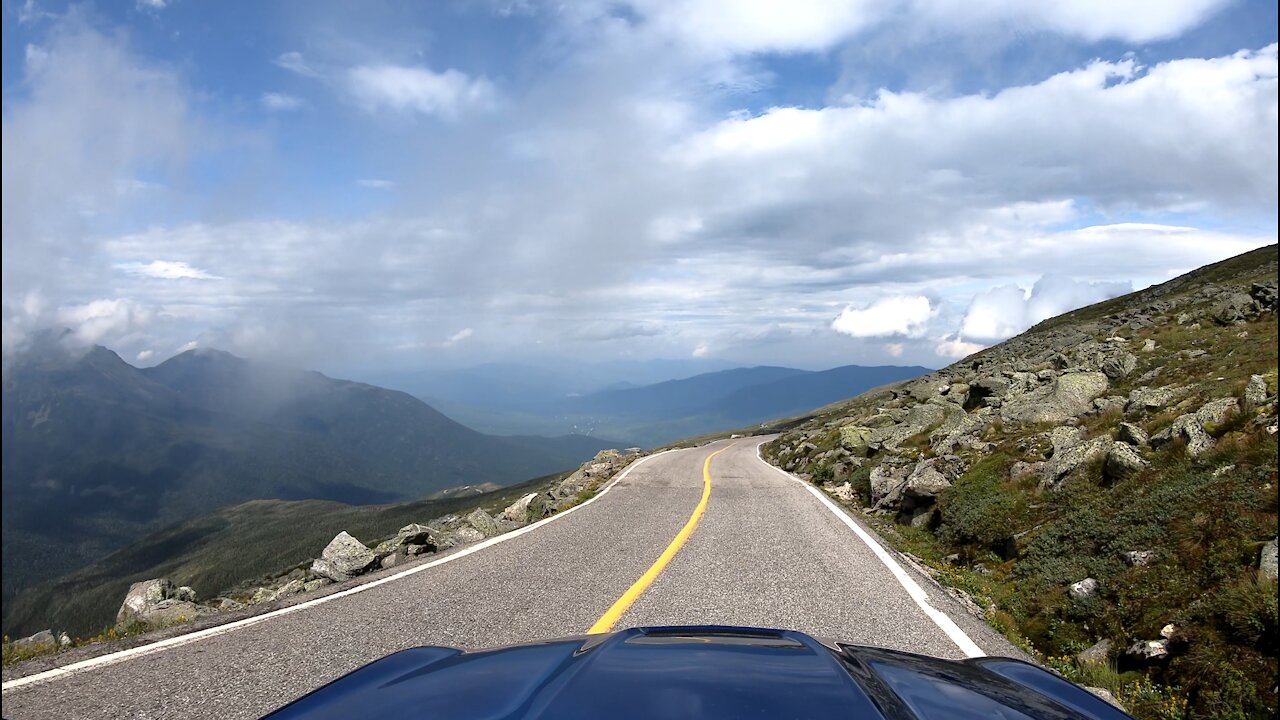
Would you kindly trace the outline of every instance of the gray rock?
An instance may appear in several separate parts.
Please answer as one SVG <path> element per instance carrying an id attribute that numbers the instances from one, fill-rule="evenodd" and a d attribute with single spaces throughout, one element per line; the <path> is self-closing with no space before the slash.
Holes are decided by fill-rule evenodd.
<path id="1" fill-rule="evenodd" d="M 466 544 L 479 541 L 485 539 L 484 533 L 471 526 L 461 526 L 454 532 L 453 536 L 458 544 Z"/>
<path id="2" fill-rule="evenodd" d="M 1252 284 L 1250 290 L 1250 295 L 1260 310 L 1272 312 L 1275 312 L 1277 308 L 1277 302 L 1278 284 L 1276 280 L 1271 280 L 1265 282 Z"/>
<path id="3" fill-rule="evenodd" d="M 930 506 L 916 508 L 913 512 L 907 524 L 914 528 L 927 528 L 933 521 L 937 513 L 937 508 Z"/>
<path id="4" fill-rule="evenodd" d="M 853 503 L 856 498 L 856 494 L 849 482 L 831 487 L 828 491 L 838 499 L 846 503 Z"/>
<path id="5" fill-rule="evenodd" d="M 1068 588 L 1068 594 L 1071 599 L 1076 600 L 1082 600 L 1096 596 L 1100 588 L 1100 584 L 1095 578 L 1089 577 L 1072 584 Z"/>
<path id="6" fill-rule="evenodd" d="M 1172 442 L 1177 438 L 1185 439 L 1187 452 L 1192 457 L 1197 457 L 1210 449 L 1214 446 L 1214 440 L 1205 430 L 1201 422 L 1191 413 L 1178 418 L 1168 427 L 1151 437 L 1151 445 L 1156 448 L 1160 448 Z"/>
<path id="7" fill-rule="evenodd" d="M 857 456 L 866 457 L 869 453 L 873 429 L 868 427 L 855 425 L 842 427 L 840 431 L 840 440 L 841 446 Z"/>
<path id="8" fill-rule="evenodd" d="M 481 508 L 478 508 L 470 513 L 465 517 L 466 522 L 479 531 L 486 537 L 492 537 L 502 533 L 502 530 L 494 518 Z"/>
<path id="9" fill-rule="evenodd" d="M 305 592 L 305 583 L 301 580 L 296 579 L 290 581 L 275 591 L 272 598 L 274 600 L 280 599 Z"/>
<path id="10" fill-rule="evenodd" d="M 392 568 L 401 563 L 408 557 L 405 548 L 401 548 L 381 558 L 379 564 L 382 569 L 387 569 Z"/>
<path id="11" fill-rule="evenodd" d="M 1107 452 L 1104 467 L 1104 478 L 1110 481 L 1116 481 L 1125 479 L 1141 471 L 1148 464 L 1133 446 L 1119 442 L 1111 444 Z"/>
<path id="12" fill-rule="evenodd" d="M 134 622 L 146 622 L 146 615 L 160 603 L 174 596 L 175 586 L 165 577 L 132 583 L 117 614 L 116 622 L 117 626 L 125 626 Z"/>
<path id="13" fill-rule="evenodd" d="M 43 630 L 31 636 L 19 639 L 12 642 L 12 647 L 14 651 L 33 652 L 48 652 L 54 650 L 58 647 L 56 639 L 50 630 Z"/>
<path id="14" fill-rule="evenodd" d="M 872 505 L 876 507 L 886 507 L 896 503 L 901 494 L 901 489 L 911 471 L 910 467 L 886 461 L 872 470 L 870 477 L 870 492 Z"/>
<path id="15" fill-rule="evenodd" d="M 1107 376 L 1099 372 L 1068 372 L 1058 377 L 1051 387 L 1039 389 L 1004 404 L 1001 409 L 1001 415 L 1006 421 L 1022 423 L 1060 423 L 1085 413 L 1091 408 L 1093 399 L 1104 394 L 1110 385 Z"/>
<path id="16" fill-rule="evenodd" d="M 231 611 L 243 609 L 246 606 L 242 603 L 230 598 L 218 598 L 213 604 L 214 608 L 219 611 Z"/>
<path id="17" fill-rule="evenodd" d="M 1103 361 L 1100 368 L 1107 377 L 1113 380 L 1122 378 L 1130 374 L 1137 367 L 1137 358 L 1131 353 L 1125 351 L 1112 355 Z"/>
<path id="18" fill-rule="evenodd" d="M 1246 402 L 1254 406 L 1259 406 L 1265 404 L 1269 395 L 1266 380 L 1260 375 L 1255 374 L 1250 377 L 1244 393 L 1244 398 Z"/>
<path id="19" fill-rule="evenodd" d="M 331 580 L 327 578 L 318 578 L 311 580 L 303 582 L 303 592 L 312 592 L 327 585 L 332 584 Z"/>
<path id="20" fill-rule="evenodd" d="M 427 545 L 419 544 L 409 544 L 404 547 L 406 555 L 411 556 L 417 556 L 429 552 L 429 548 Z"/>
<path id="21" fill-rule="evenodd" d="M 1275 581 L 1280 575 L 1280 565 L 1278 565 L 1277 543 L 1277 539 L 1273 539 L 1264 545 L 1260 555 L 1259 564 L 1259 577 L 1264 580 L 1270 580 Z"/>
<path id="22" fill-rule="evenodd" d="M 65 649 L 70 648 L 74 644 L 72 638 L 65 632 L 61 632 L 58 637 L 58 644 L 60 649 Z"/>
<path id="23" fill-rule="evenodd" d="M 1144 352 L 1153 352 L 1157 347 L 1155 340 L 1148 337 L 1145 341 L 1141 349 Z"/>
<path id="24" fill-rule="evenodd" d="M 1053 455 L 1044 465 L 1041 471 L 1041 487 L 1056 489 L 1064 478 L 1079 467 L 1100 458 L 1105 457 L 1113 442 L 1108 437 L 1098 437 L 1079 444 L 1055 451 Z"/>
<path id="25" fill-rule="evenodd" d="M 1158 640 L 1138 641 L 1133 644 L 1126 650 L 1126 654 L 1147 662 L 1152 662 L 1166 659 L 1169 655 L 1169 641 L 1163 638 Z"/>
<path id="26" fill-rule="evenodd" d="M 213 609 L 187 601 L 172 599 L 166 599 L 149 608 L 140 620 L 151 628 L 159 628 L 166 627 L 187 622 L 212 613 Z"/>
<path id="27" fill-rule="evenodd" d="M 1209 317 L 1214 323 L 1224 326 L 1242 323 L 1258 313 L 1258 305 L 1250 295 L 1242 292 L 1237 292 L 1214 304 L 1209 311 Z"/>
<path id="28" fill-rule="evenodd" d="M 1112 395 L 1093 399 L 1093 411 L 1098 414 L 1103 414 L 1113 411 L 1122 411 L 1127 403 L 1126 397 Z"/>
<path id="29" fill-rule="evenodd" d="M 197 598 L 194 589 L 189 586 L 179 586 L 174 591 L 172 597 L 176 599 L 191 602 L 195 602 Z"/>
<path id="30" fill-rule="evenodd" d="M 1148 445 L 1149 441 L 1149 435 L 1139 426 L 1131 423 L 1125 422 L 1119 425 L 1117 436 L 1117 441 L 1136 447 L 1144 447 Z"/>
<path id="31" fill-rule="evenodd" d="M 1154 550 L 1133 550 L 1124 552 L 1122 555 L 1125 564 L 1131 567 L 1146 567 L 1152 564 L 1158 555 Z"/>
<path id="32" fill-rule="evenodd" d="M 916 500 L 925 500 L 932 502 L 935 498 L 952 485 L 951 480 L 935 466 L 939 463 L 939 458 L 930 458 L 919 462 L 908 477 L 904 487 L 904 491 L 906 495 Z"/>
<path id="33" fill-rule="evenodd" d="M 522 524 L 529 522 L 529 505 L 538 497 L 538 493 L 531 493 L 521 497 L 503 510 L 500 517 L 507 520 L 515 523 Z"/>
<path id="34" fill-rule="evenodd" d="M 325 548 L 320 558 L 312 564 L 311 571 L 316 575 L 328 578 L 336 582 L 343 582 L 366 571 L 377 562 L 378 557 L 376 553 L 344 531 L 338 534 Z"/>
<path id="35" fill-rule="evenodd" d="M 1175 396 L 1173 389 L 1166 387 L 1158 388 L 1140 387 L 1131 391 L 1125 408 L 1125 412 L 1149 411 L 1162 408 L 1169 404 Z"/>
<path id="36" fill-rule="evenodd" d="M 1113 643 L 1108 639 L 1102 639 L 1089 648 L 1077 654 L 1076 658 L 1079 663 L 1083 665 L 1092 664 L 1099 664 L 1107 662 L 1113 649 Z"/>

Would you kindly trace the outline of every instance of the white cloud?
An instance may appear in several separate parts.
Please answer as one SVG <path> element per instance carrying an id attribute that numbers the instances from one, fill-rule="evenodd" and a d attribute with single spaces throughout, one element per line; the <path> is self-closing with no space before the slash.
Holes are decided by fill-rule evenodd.
<path id="1" fill-rule="evenodd" d="M 461 72 L 451 69 L 438 73 L 424 67 L 386 65 L 369 65 L 352 68 L 347 74 L 347 86 L 358 104 L 370 112 L 385 109 L 451 118 L 464 111 L 491 108 L 496 100 L 496 93 L 491 83 L 483 78 L 471 78 Z"/>
<path id="2" fill-rule="evenodd" d="M 198 268 L 194 268 L 185 262 L 156 260 L 146 264 L 135 262 L 118 264 L 114 267 L 136 276 L 160 279 L 188 279 L 215 280 L 221 278 Z"/>
<path id="3" fill-rule="evenodd" d="M 935 354 L 940 357 L 951 359 L 957 359 L 965 357 L 984 349 L 985 345 L 966 341 L 954 336 L 938 338 L 934 348 Z"/>
<path id="4" fill-rule="evenodd" d="M 889 343 L 884 346 L 885 353 L 892 357 L 900 357 L 903 355 L 905 348 L 904 344 L 900 343 Z"/>
<path id="5" fill-rule="evenodd" d="M 857 309 L 849 305 L 831 323 L 831 329 L 857 338 L 894 336 L 919 337 L 924 333 L 932 312 L 929 299 L 923 296 L 899 296 L 879 300 L 865 308 Z"/>
<path id="6" fill-rule="evenodd" d="M 395 189 L 396 183 L 390 180 L 373 178 L 371 179 L 361 179 L 357 180 L 357 184 L 362 187 L 371 189 L 386 190 Z"/>
<path id="7" fill-rule="evenodd" d="M 162 10 L 167 7 L 169 0 L 136 0 L 136 8 L 141 11 L 145 10 L 156 11 Z"/>
<path id="8" fill-rule="evenodd" d="M 458 331 L 441 343 L 442 347 L 452 347 L 471 337 L 474 333 L 472 328 L 468 327 Z"/>
<path id="9" fill-rule="evenodd" d="M 710 352 L 710 346 L 706 341 L 697 343 L 692 352 L 691 355 L 696 358 L 704 358 L 708 356 Z"/>
<path id="10" fill-rule="evenodd" d="M 287 94 L 275 92 L 266 92 L 261 95 L 260 102 L 267 111 L 277 112 L 295 110 L 304 106 L 305 102 L 299 97 Z"/>
<path id="11" fill-rule="evenodd" d="M 186 352 L 197 349 L 199 345 L 198 341 L 192 340 L 176 348 L 176 353 L 180 354 Z"/>
<path id="12" fill-rule="evenodd" d="M 155 355 L 154 350 L 150 349 L 146 349 L 137 353 L 136 358 L 136 362 L 145 362 L 151 359 Z"/>
<path id="13" fill-rule="evenodd" d="M 1083 282 L 1064 277 L 1045 275 L 1028 292 L 1015 285 L 997 286 L 975 297 L 967 310 L 961 328 L 961 336 L 971 339 L 994 341 L 1002 340 L 1022 332 L 1042 320 L 1131 291 L 1132 285 L 1126 282 Z"/>
<path id="14" fill-rule="evenodd" d="M 1231 0 L 1075 0 L 1071 2 L 1026 2 L 1022 0 L 793 0 L 784 4 L 770 0 L 696 0 L 674 4 L 665 0 L 631 0 L 628 4 L 643 20 L 642 31 L 715 56 L 772 52 L 788 53 L 825 51 L 846 40 L 886 26 L 893 27 L 900 38 L 922 35 L 988 35 L 996 29 L 1013 34 L 1048 32 L 1094 41 L 1111 39 L 1142 43 L 1175 37 L 1200 24 L 1228 4 Z"/>
<path id="15" fill-rule="evenodd" d="M 56 322 L 70 329 L 77 340 L 86 344 L 114 341 L 142 328 L 151 320 L 152 314 L 151 310 L 129 300 L 116 298 L 94 300 L 82 305 L 73 305 L 60 308 L 56 313 Z"/>

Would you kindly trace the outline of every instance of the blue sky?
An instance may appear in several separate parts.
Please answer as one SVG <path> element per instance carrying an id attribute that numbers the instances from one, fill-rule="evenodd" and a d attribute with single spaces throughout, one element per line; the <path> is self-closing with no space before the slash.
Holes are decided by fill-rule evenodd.
<path id="1" fill-rule="evenodd" d="M 223 3 L 156 1 L 110 3 L 6 2 L 3 7 L 4 199 L 4 348 L 10 354 L 37 327 L 62 324 L 142 365 L 158 362 L 184 347 L 209 346 L 350 374 L 508 360 L 691 358 L 820 367 L 851 363 L 944 365 L 1038 320 L 1277 240 L 1276 4 L 1217 0 L 1098 0 L 1034 5 L 1008 0 L 862 0 L 847 3 L 655 2 Z"/>

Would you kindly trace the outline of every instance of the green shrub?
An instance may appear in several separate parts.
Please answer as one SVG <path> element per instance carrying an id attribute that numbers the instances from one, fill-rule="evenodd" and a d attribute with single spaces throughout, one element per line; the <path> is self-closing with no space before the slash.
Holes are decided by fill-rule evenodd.
<path id="1" fill-rule="evenodd" d="M 941 512 L 940 539 L 949 546 L 958 549 L 968 546 L 982 549 L 1003 551 L 1006 543 L 1018 532 L 1026 527 L 1029 514 L 1027 493 L 1016 483 L 1008 479 L 1009 458 L 1001 453 L 984 459 L 959 478 L 954 485 L 942 494 L 938 502 Z"/>

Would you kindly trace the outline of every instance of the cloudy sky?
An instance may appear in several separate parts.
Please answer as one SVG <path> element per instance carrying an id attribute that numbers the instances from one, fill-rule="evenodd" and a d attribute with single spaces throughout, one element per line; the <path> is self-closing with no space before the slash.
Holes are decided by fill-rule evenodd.
<path id="1" fill-rule="evenodd" d="M 756 0 L 375 3 L 148 0 L 86 4 L 5 0 L 3 23 L 3 330 L 6 355 L 41 326 L 61 325 L 144 366 L 196 345 L 350 374 L 503 360 L 691 358 L 818 368 L 851 363 L 941 366 L 1054 315 L 1277 240 L 1277 10 L 1275 1 L 1122 0 L 1028 3 L 1017 0 L 858 0 L 848 3 Z"/>

